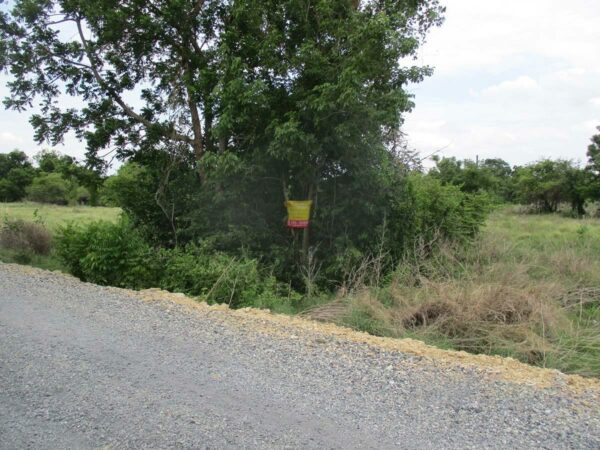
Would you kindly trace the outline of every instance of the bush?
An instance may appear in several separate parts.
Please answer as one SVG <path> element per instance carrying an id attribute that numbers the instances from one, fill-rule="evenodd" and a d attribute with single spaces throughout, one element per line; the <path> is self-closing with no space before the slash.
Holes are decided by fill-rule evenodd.
<path id="1" fill-rule="evenodd" d="M 57 173 L 51 173 L 47 174 L 42 174 L 35 178 L 27 190 L 29 199 L 38 202 L 65 205 L 68 203 L 70 190 L 70 185 L 68 181 L 62 178 L 61 174 Z"/>
<path id="2" fill-rule="evenodd" d="M 483 224 L 492 205 L 488 195 L 484 193 L 477 193 L 471 194 L 462 192 L 457 186 L 444 184 L 434 177 L 420 174 L 409 175 L 408 194 L 395 200 L 391 221 L 392 235 L 398 237 L 397 249 L 403 253 L 397 253 L 397 261 L 401 260 L 405 253 L 412 250 L 416 245 L 430 247 L 437 242 L 446 241 L 455 241 L 464 243 L 473 237 L 479 230 Z"/>
<path id="3" fill-rule="evenodd" d="M 125 218 L 116 224 L 100 221 L 82 227 L 71 224 L 58 230 L 56 249 L 58 256 L 72 274 L 83 280 L 100 284 L 139 289 L 159 286 L 164 289 L 202 297 L 209 302 L 226 303 L 232 307 L 257 306 L 289 311 L 300 298 L 298 294 L 275 280 L 273 276 L 262 274 L 257 260 L 244 257 L 233 257 L 220 252 L 210 252 L 196 245 L 189 245 L 185 248 L 163 249 L 156 251 L 148 245 L 137 230 Z"/>
<path id="4" fill-rule="evenodd" d="M 151 247 L 145 242 L 137 231 L 132 228 L 128 220 L 122 218 L 118 223 L 98 222 L 83 226 L 71 224 L 59 229 L 56 239 L 56 250 L 58 256 L 72 274 L 83 280 L 100 284 L 133 288 L 144 288 L 158 285 L 157 271 L 159 262 L 155 257 Z"/>
<path id="5" fill-rule="evenodd" d="M 26 255 L 32 254 L 43 255 L 49 255 L 52 245 L 52 237 L 49 231 L 41 224 L 19 220 L 6 220 L 3 226 L 0 230 L 0 246 L 4 248 L 16 251 L 19 255 L 23 255 L 23 260 L 27 259 Z"/>
<path id="6" fill-rule="evenodd" d="M 210 302 L 226 303 L 232 307 L 256 306 L 265 307 L 270 307 L 283 301 L 280 297 L 285 295 L 285 290 L 275 281 L 274 277 L 262 275 L 257 261 L 246 257 L 234 257 L 218 252 L 208 252 L 197 245 L 188 245 L 188 247 L 162 251 L 162 257 L 164 270 L 161 282 L 161 287 L 170 291 L 183 292 L 190 295 L 202 297 Z M 291 296 L 297 299 L 297 294 Z"/>

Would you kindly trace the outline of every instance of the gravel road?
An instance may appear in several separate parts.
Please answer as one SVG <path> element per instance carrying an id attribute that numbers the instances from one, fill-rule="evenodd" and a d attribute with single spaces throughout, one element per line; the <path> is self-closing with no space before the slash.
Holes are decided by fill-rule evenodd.
<path id="1" fill-rule="evenodd" d="M 600 448 L 600 402 L 596 388 L 573 390 L 566 382 L 545 388 L 504 380 L 465 364 L 443 364 L 433 359 L 347 339 L 313 325 L 301 329 L 292 324 L 272 323 L 256 314 L 204 307 L 196 309 L 170 301 L 149 301 L 136 293 L 88 284 L 60 274 L 0 264 L 0 448 L 305 448 Z"/>

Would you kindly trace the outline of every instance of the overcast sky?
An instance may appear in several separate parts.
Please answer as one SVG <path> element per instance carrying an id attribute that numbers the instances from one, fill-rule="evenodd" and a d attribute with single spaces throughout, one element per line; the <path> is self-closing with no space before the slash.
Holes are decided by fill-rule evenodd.
<path id="1" fill-rule="evenodd" d="M 435 75 L 410 89 L 415 96 L 416 107 L 406 118 L 404 130 L 411 145 L 425 155 L 443 147 L 442 155 L 469 158 L 501 157 L 512 164 L 523 164 L 545 157 L 585 160 L 585 153 L 590 138 L 600 124 L 600 0 L 444 0 L 447 7 L 446 21 L 441 27 L 432 31 L 417 61 L 435 67 Z"/>
<path id="2" fill-rule="evenodd" d="M 589 139 L 600 122 L 600 0 L 441 0 L 447 7 L 446 21 L 441 27 L 433 30 L 416 63 L 435 67 L 435 74 L 423 82 L 409 88 L 415 96 L 416 107 L 406 118 L 404 129 L 410 145 L 425 155 L 443 148 L 442 155 L 469 158 L 501 157 L 512 164 L 523 164 L 545 157 L 584 160 Z M 1 110 L 0 115 L 0 153 L 19 148 L 32 155 L 40 149 L 32 140 L 32 129 L 28 122 L 28 114 Z M 84 145 L 69 137 L 64 145 L 56 148 L 62 152 L 78 157 L 83 157 Z M 0 97 L 7 96 L 6 76 L 0 76 Z"/>

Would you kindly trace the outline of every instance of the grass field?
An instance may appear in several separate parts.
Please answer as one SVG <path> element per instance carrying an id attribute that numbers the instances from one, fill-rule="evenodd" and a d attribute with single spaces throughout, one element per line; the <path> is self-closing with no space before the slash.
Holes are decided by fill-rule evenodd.
<path id="1" fill-rule="evenodd" d="M 116 221 L 121 211 L 120 208 L 77 206 L 63 206 L 25 202 L 20 203 L 0 203 L 0 227 L 5 221 L 18 220 L 41 223 L 52 233 L 59 227 L 70 222 L 87 223 L 99 220 Z M 52 252 L 48 255 L 24 254 L 20 252 L 0 247 L 0 261 L 23 263 L 50 270 L 63 270 L 64 268 Z"/>
<path id="2" fill-rule="evenodd" d="M 71 222 L 83 223 L 101 220 L 116 221 L 121 211 L 120 208 L 79 206 L 62 206 L 25 202 L 21 203 L 0 203 L 0 219 L 18 219 L 28 221 L 37 221 L 42 223 L 51 230 L 55 230 L 59 226 Z"/>
<path id="3" fill-rule="evenodd" d="M 513 357 L 532 364 L 590 376 L 600 376 L 600 219 L 578 220 L 555 215 L 522 215 L 514 208 L 507 208 L 493 213 L 477 241 L 468 250 L 444 245 L 434 258 L 412 258 L 401 265 L 384 287 L 356 289 L 345 297 L 336 299 L 328 310 L 327 305 L 316 311 L 331 320 L 378 335 L 416 338 L 441 347 Z"/>

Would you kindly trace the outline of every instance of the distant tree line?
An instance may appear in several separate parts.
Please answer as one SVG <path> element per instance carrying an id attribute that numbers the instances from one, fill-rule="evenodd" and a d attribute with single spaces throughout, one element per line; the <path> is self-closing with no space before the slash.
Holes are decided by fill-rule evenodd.
<path id="1" fill-rule="evenodd" d="M 6 153 L 0 154 L 0 202 L 15 202 L 24 200 L 63 205 L 74 203 L 96 206 L 99 202 L 99 191 L 104 179 L 98 171 L 88 168 L 71 156 L 63 155 L 53 150 L 45 150 L 37 154 L 32 162 L 24 152 L 16 150 Z"/>
<path id="2" fill-rule="evenodd" d="M 430 172 L 431 176 L 446 184 L 457 186 L 465 193 L 487 192 L 497 202 L 508 202 L 526 205 L 536 212 L 556 212 L 561 205 L 569 205 L 572 214 L 576 216 L 586 215 L 586 204 L 600 200 L 600 133 L 593 136 L 587 152 L 588 161 L 585 166 L 571 160 L 557 159 L 543 159 L 527 165 L 511 167 L 506 161 L 498 158 L 475 161 L 467 159 L 461 160 L 452 157 L 434 158 L 436 165 Z"/>

